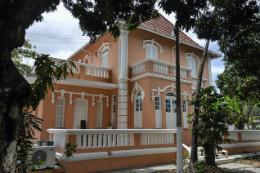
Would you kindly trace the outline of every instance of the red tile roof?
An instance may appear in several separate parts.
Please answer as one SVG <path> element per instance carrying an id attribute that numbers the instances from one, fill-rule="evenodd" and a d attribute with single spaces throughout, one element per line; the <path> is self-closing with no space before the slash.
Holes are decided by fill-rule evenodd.
<path id="1" fill-rule="evenodd" d="M 172 37 L 172 31 L 175 27 L 173 24 L 162 15 L 160 13 L 160 17 L 157 19 L 152 19 L 145 22 L 140 25 L 142 27 L 156 32 L 164 35 L 168 37 Z M 179 34 L 180 42 L 184 42 L 191 45 L 195 46 L 201 49 L 205 49 L 189 37 L 184 33 L 181 31 L 179 31 Z M 211 52 L 215 54 L 221 55 L 217 53 L 209 50 Z M 174 38 L 176 37 L 175 35 Z"/>
<path id="2" fill-rule="evenodd" d="M 140 25 L 141 28 L 143 28 L 154 31 L 155 32 L 172 38 L 172 31 L 175 27 L 173 24 L 162 15 L 160 13 L 160 17 L 157 19 L 152 19 L 145 22 Z M 181 31 L 179 31 L 179 34 L 180 42 L 185 42 L 185 43 L 196 47 L 203 50 L 205 48 L 201 46 Z M 93 44 L 87 43 L 78 50 L 71 55 L 68 59 L 68 60 L 72 60 L 75 57 L 82 52 L 82 49 L 86 49 L 92 45 Z M 215 52 L 209 50 L 209 52 L 213 53 L 216 55 L 220 56 L 222 55 Z M 98 36 L 97 40 L 98 40 L 103 37 L 102 36 Z"/>

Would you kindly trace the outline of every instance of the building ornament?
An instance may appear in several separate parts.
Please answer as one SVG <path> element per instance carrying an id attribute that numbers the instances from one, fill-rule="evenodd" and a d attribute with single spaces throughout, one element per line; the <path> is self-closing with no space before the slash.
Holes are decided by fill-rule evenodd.
<path id="1" fill-rule="evenodd" d="M 135 89 L 137 93 L 139 90 L 141 92 L 141 96 L 142 100 L 142 102 L 145 96 L 145 92 L 144 91 L 138 83 L 137 81 L 135 84 L 135 86 L 132 91 L 131 98 L 132 104 L 134 100 L 135 99 L 133 99 L 135 94 L 134 93 Z"/>

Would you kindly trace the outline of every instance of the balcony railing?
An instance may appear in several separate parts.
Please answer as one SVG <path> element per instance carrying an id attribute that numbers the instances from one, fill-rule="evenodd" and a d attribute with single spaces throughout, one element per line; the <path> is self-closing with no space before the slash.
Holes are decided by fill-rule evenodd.
<path id="1" fill-rule="evenodd" d="M 170 144 L 174 144 L 176 137 L 176 129 L 48 129 L 47 131 L 51 134 L 53 134 L 54 145 L 60 147 L 65 148 L 65 143 L 69 141 L 71 136 L 76 136 L 76 143 L 78 148 L 86 149 L 87 148 L 102 148 L 107 147 L 130 146 L 143 145 Z"/>
<path id="2" fill-rule="evenodd" d="M 176 65 L 161 61 L 150 59 L 144 59 L 134 64 L 130 65 L 131 70 L 131 74 L 132 76 L 137 74 L 140 73 L 147 71 L 159 72 L 160 73 L 172 75 L 176 76 Z M 181 77 L 188 78 L 186 77 L 190 76 L 191 69 L 184 67 L 181 66 L 180 69 L 180 73 Z"/>
<path id="3" fill-rule="evenodd" d="M 74 62 L 74 63 L 76 67 L 70 66 L 69 66 L 74 74 L 75 75 L 71 76 L 68 77 L 75 78 L 86 80 L 91 80 L 95 81 L 95 80 L 99 81 L 100 80 L 104 82 L 109 82 L 111 81 L 110 76 L 111 69 L 98 66 L 87 64 L 76 62 Z M 49 58 L 52 60 L 56 62 L 56 63 L 60 63 L 61 59 L 53 58 Z M 68 70 L 69 72 L 69 69 Z"/>

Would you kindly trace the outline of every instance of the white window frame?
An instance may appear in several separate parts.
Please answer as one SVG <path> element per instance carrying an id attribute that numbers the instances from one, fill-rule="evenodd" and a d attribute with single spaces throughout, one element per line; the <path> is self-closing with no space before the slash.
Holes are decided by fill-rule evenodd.
<path id="1" fill-rule="evenodd" d="M 183 119 L 184 125 L 184 129 L 189 129 L 189 124 L 187 124 L 187 119 L 188 121 L 187 115 L 189 114 L 188 107 L 187 99 L 183 99 L 182 102 L 182 109 Z M 186 109 L 185 114 L 184 112 L 183 108 L 184 110 L 184 106 L 183 101 L 187 102 L 186 103 L 185 105 Z"/>
<path id="2" fill-rule="evenodd" d="M 96 104 L 97 106 L 96 121 L 96 128 L 102 128 L 103 113 L 103 101 L 102 100 L 98 100 Z M 98 124 L 98 118 L 100 118 L 100 124 Z"/>
<path id="3" fill-rule="evenodd" d="M 158 60 L 158 47 L 154 45 L 150 44 L 146 44 L 146 59 L 151 59 Z M 147 49 L 150 48 L 150 53 L 151 57 L 148 56 L 148 52 Z M 157 50 L 156 51 L 156 54 L 153 53 L 153 49 Z"/>
<path id="4" fill-rule="evenodd" d="M 115 117 L 116 117 L 115 113 L 116 115 L 116 95 L 112 95 L 111 102 L 111 124 L 112 128 L 115 128 L 116 121 L 115 123 L 116 120 Z"/>
<path id="5" fill-rule="evenodd" d="M 177 106 L 176 99 L 177 99 L 176 95 L 172 92 L 167 92 L 165 95 L 165 110 L 166 108 L 167 109 L 167 107 L 166 100 L 170 100 L 170 113 L 169 113 L 167 111 L 166 109 L 166 111 L 166 128 L 169 129 L 176 129 L 176 122 L 177 112 L 176 108 L 177 110 Z M 172 94 L 172 96 L 167 96 L 167 94 Z M 171 103 L 174 101 L 174 104 Z M 169 115 L 169 114 L 170 114 L 170 118 Z M 168 114 L 168 116 L 167 115 Z"/>
<path id="6" fill-rule="evenodd" d="M 134 128 L 142 128 L 142 117 L 143 103 L 142 94 L 143 93 L 139 92 L 140 91 L 136 92 L 134 99 Z M 136 108 L 136 104 L 139 104 L 139 109 L 140 110 L 136 111 L 137 106 Z M 138 99 L 140 103 L 136 103 L 136 100 Z M 139 113 L 141 115 L 136 115 Z M 140 122 L 137 121 L 140 120 Z M 140 93 L 140 95 L 138 94 Z M 138 117 L 139 116 L 141 117 Z"/>
<path id="7" fill-rule="evenodd" d="M 110 48 L 106 47 L 102 50 L 101 55 L 100 66 L 103 67 L 108 68 L 108 53 L 109 49 Z M 101 63 L 105 62 L 106 64 L 105 65 Z"/>
<path id="8" fill-rule="evenodd" d="M 56 113 L 56 117 L 55 126 L 57 128 L 64 128 L 65 111 L 66 101 L 65 97 L 59 96 L 57 99 Z M 61 124 L 59 123 L 57 123 L 61 120 L 59 119 L 62 118 L 62 120 Z M 60 105 L 59 104 L 62 99 L 62 103 L 64 104 Z M 62 111 L 62 113 L 60 116 L 60 112 Z M 58 122 L 57 121 L 58 118 Z"/>
<path id="9" fill-rule="evenodd" d="M 76 110 L 76 105 L 77 107 L 76 103 L 78 100 L 82 100 L 86 101 L 85 110 L 86 108 L 86 114 L 84 115 L 84 119 L 81 119 L 86 121 L 86 129 L 88 126 L 88 100 L 86 99 L 81 98 L 77 98 L 75 99 L 74 110 L 74 118 L 73 127 L 74 129 L 78 129 L 80 128 L 80 120 L 77 119 L 80 117 L 76 117 L 76 112 L 79 110 Z M 75 126 L 79 125 L 78 127 Z M 78 123 L 75 122 L 78 121 Z"/>
<path id="10" fill-rule="evenodd" d="M 197 66 L 196 59 L 192 57 L 189 57 L 187 58 L 188 68 L 191 68 L 192 69 L 191 73 L 191 77 L 192 77 L 196 78 L 197 76 Z"/>
<path id="11" fill-rule="evenodd" d="M 162 128 L 162 107 L 161 100 L 161 96 L 155 96 L 155 123 L 155 128 Z M 159 116 L 160 118 L 160 122 L 157 122 L 157 117 Z M 156 100 L 158 97 L 159 99 L 159 101 Z M 156 104 L 157 103 L 159 104 Z"/>

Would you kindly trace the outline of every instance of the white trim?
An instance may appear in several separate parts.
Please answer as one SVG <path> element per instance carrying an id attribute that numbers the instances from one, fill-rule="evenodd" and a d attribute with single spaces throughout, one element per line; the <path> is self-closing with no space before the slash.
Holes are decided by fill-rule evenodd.
<path id="1" fill-rule="evenodd" d="M 225 144 L 221 144 L 219 145 L 223 148 L 232 148 L 243 147 L 247 147 L 260 146 L 260 142 L 250 142 L 248 143 L 237 143 Z"/>
<path id="2" fill-rule="evenodd" d="M 160 75 L 152 73 L 146 73 L 144 74 L 130 79 L 131 82 L 134 81 L 148 77 L 152 77 L 156 78 L 163 79 L 171 81 L 176 81 L 176 78 L 164 76 L 165 75 Z M 180 79 L 181 83 L 192 84 L 193 82 L 182 79 Z"/>
<path id="3" fill-rule="evenodd" d="M 163 49 L 162 51 L 162 46 L 157 42 L 153 40 L 155 39 L 150 39 L 152 40 L 143 40 L 143 47 L 144 49 L 146 45 L 145 43 L 147 42 L 151 42 L 151 44 L 147 44 L 148 45 L 154 45 L 154 42 L 160 49 L 160 53 L 162 53 Z"/>
<path id="4" fill-rule="evenodd" d="M 167 86 L 163 89 L 162 90 L 159 86 L 158 89 L 152 89 L 152 97 L 151 95 L 153 101 L 154 99 L 154 97 L 160 96 L 160 93 L 164 93 L 168 88 L 171 88 L 171 91 L 170 92 L 174 93 L 176 96 L 176 93 L 172 90 L 176 89 L 176 88 L 173 83 L 171 85 Z M 191 95 L 189 94 L 186 93 L 188 92 L 184 91 L 185 92 L 180 94 L 184 96 L 184 99 L 186 99 L 186 96 L 189 96 L 190 101 L 191 99 Z M 154 94 L 154 92 L 157 92 L 157 95 Z"/>
<path id="5" fill-rule="evenodd" d="M 166 62 L 158 60 L 150 59 L 144 59 L 142 60 L 130 65 L 129 67 L 132 68 L 139 65 L 144 63 L 147 62 L 152 62 L 168 66 L 175 68 L 177 67 L 175 66 L 177 65 Z M 180 66 L 180 69 L 183 69 L 188 71 L 192 71 L 193 70 L 186 67 Z"/>
<path id="6" fill-rule="evenodd" d="M 200 62 L 199 57 L 195 54 L 192 52 L 190 53 L 185 53 L 185 60 L 186 60 L 191 57 L 192 57 L 195 58 L 193 57 L 197 58 L 197 62 L 199 65 Z"/>
<path id="7" fill-rule="evenodd" d="M 141 97 L 143 102 L 145 96 L 145 92 L 144 91 L 138 83 L 137 81 L 135 84 L 135 86 L 132 91 L 131 98 L 132 104 L 133 102 L 133 98 L 135 94 L 134 95 L 134 90 L 136 90 L 138 92 L 139 91 L 138 88 L 141 90 L 141 94 L 142 96 Z"/>
<path id="8" fill-rule="evenodd" d="M 144 30 L 145 30 L 152 33 L 156 34 L 169 39 L 176 41 L 176 39 L 174 38 L 163 34 L 152 30 L 141 26 L 140 26 L 137 28 Z M 205 48 L 202 48 L 188 43 L 181 41 L 178 42 L 192 47 L 202 50 L 203 52 Z M 217 56 L 217 58 L 221 57 L 222 56 L 212 51 L 208 50 L 208 52 Z"/>
<path id="9" fill-rule="evenodd" d="M 101 48 L 105 49 L 109 49 L 110 50 L 111 49 L 111 45 L 110 42 L 103 42 L 103 43 L 98 50 L 98 52 L 97 56 L 99 57 L 100 51 L 103 49 Z M 109 44 L 109 46 L 104 46 L 107 44 Z"/>
<path id="10" fill-rule="evenodd" d="M 166 147 L 164 148 L 158 148 L 144 149 L 128 150 L 112 151 L 111 152 L 111 157 L 122 157 L 135 156 L 142 155 L 155 154 L 170 153 L 175 152 L 178 150 L 174 147 Z"/>
<path id="11" fill-rule="evenodd" d="M 55 90 L 55 92 L 62 92 L 70 94 L 70 99 L 72 99 L 72 95 L 74 94 L 77 95 L 81 95 L 81 98 L 84 98 L 84 96 L 92 96 L 92 106 L 95 106 L 93 105 L 94 99 L 94 97 L 99 97 L 100 101 L 102 98 L 102 97 L 106 97 L 107 101 L 107 105 L 105 106 L 109 107 L 109 96 L 103 95 L 102 93 L 98 94 L 93 94 L 85 93 L 84 91 L 80 92 L 76 92 L 66 91 L 64 89 L 62 90 Z M 70 104 L 72 104 L 72 100 L 70 100 Z"/>
<path id="12" fill-rule="evenodd" d="M 126 134 L 135 133 L 177 133 L 177 130 L 175 129 L 47 129 L 48 134 L 49 133 L 60 134 L 72 135 L 83 134 L 113 134 L 113 133 L 117 134 L 128 133 Z"/>
<path id="13" fill-rule="evenodd" d="M 65 80 L 63 79 L 56 82 L 58 84 L 62 84 L 74 86 L 80 86 L 94 88 L 104 89 L 108 90 L 118 88 L 118 84 L 115 84 L 103 82 L 97 82 L 93 81 L 83 80 L 72 78 L 66 78 Z M 31 84 L 35 82 L 36 78 L 36 75 L 32 73 L 26 73 L 25 79 Z M 53 104 L 55 100 L 52 100 Z"/>

